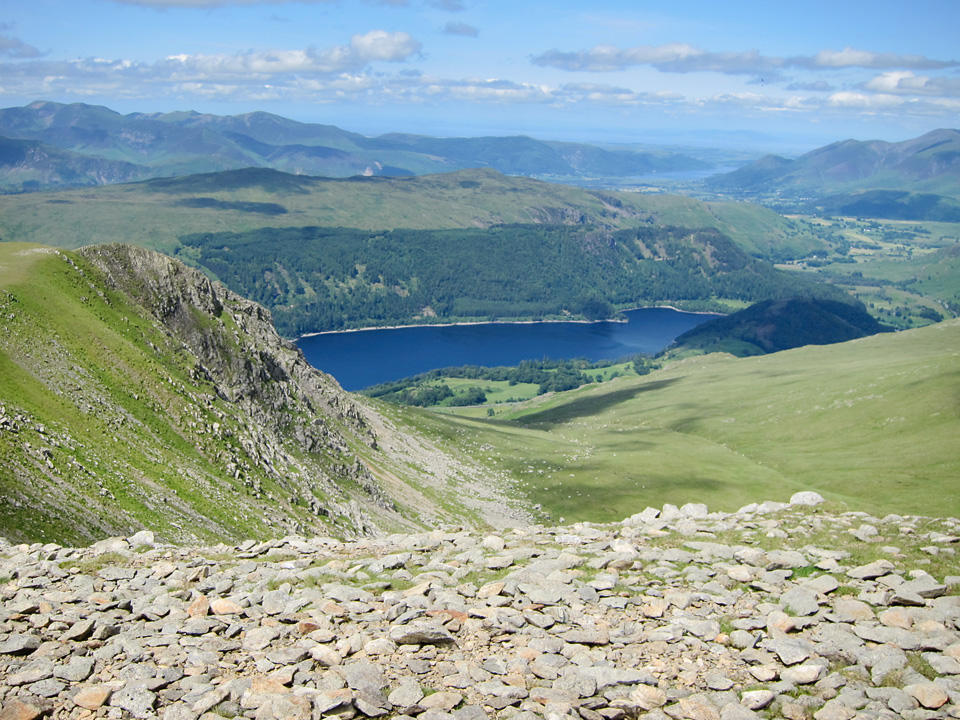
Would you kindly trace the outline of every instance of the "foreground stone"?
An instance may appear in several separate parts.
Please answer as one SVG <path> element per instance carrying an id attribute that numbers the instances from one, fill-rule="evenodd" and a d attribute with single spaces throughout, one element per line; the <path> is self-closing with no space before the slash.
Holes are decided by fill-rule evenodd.
<path id="1" fill-rule="evenodd" d="M 84 548 L 0 543 L 0 720 L 48 718 L 161 718 L 165 720 L 413 718 L 417 720 L 551 719 L 600 720 L 734 720 L 771 717 L 823 720 L 923 719 L 960 717 L 960 599 L 956 555 L 960 521 L 823 512 L 816 497 L 805 493 L 788 503 L 755 504 L 735 513 L 712 513 L 702 504 L 646 510 L 618 524 L 520 528 L 488 534 L 452 529 L 355 541 L 298 537 L 209 548 L 157 546 L 150 537 L 115 538 Z"/>

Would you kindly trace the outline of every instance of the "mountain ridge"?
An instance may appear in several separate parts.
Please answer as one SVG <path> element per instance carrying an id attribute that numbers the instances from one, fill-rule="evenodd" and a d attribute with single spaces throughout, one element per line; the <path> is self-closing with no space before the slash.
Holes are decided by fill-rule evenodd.
<path id="1" fill-rule="evenodd" d="M 555 143 L 524 136 L 464 138 L 442 138 L 394 133 L 371 138 L 330 125 L 299 122 L 261 111 L 235 116 L 221 116 L 191 112 L 121 114 L 102 106 L 36 101 L 24 107 L 0 109 L 0 137 L 39 141 L 79 155 L 132 163 L 142 169 L 142 177 L 174 176 L 249 167 L 270 167 L 292 173 L 336 177 L 359 175 L 416 175 L 487 166 L 509 174 L 569 177 L 600 175 L 625 176 L 676 170 L 703 169 L 708 164 L 680 153 L 606 149 L 579 143 Z M 95 178 L 74 173 L 71 181 L 51 179 L 47 187 L 103 184 Z M 0 188 L 26 190 L 34 186 L 17 185 L 16 177 L 6 177 L 0 166 Z"/>
<path id="2" fill-rule="evenodd" d="M 729 173 L 712 177 L 704 181 L 706 187 L 719 191 L 782 196 L 786 199 L 806 199 L 862 190 L 909 190 L 952 196 L 960 196 L 960 130 L 941 128 L 912 139 L 900 142 L 843 140 L 815 149 L 793 160 L 770 155 Z"/>

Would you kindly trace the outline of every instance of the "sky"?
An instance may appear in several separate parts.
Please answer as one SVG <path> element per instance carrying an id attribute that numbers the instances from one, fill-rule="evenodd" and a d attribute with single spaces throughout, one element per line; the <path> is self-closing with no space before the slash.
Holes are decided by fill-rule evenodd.
<path id="1" fill-rule="evenodd" d="M 543 139 L 617 143 L 710 144 L 769 141 L 811 147 L 846 138 L 901 141 L 941 127 L 960 128 L 960 3 L 956 0 L 841 0 L 800 2 L 585 0 L 5 0 L 0 6 L 0 107 L 22 106 L 36 100 L 103 105 L 122 113 L 185 110 L 230 115 L 262 110 L 302 121 L 329 124 L 370 135 L 396 131 L 442 136 L 529 135 Z"/>

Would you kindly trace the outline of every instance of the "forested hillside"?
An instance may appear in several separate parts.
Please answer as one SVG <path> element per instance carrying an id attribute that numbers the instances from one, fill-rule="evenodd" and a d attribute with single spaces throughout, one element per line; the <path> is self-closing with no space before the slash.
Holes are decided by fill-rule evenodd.
<path id="1" fill-rule="evenodd" d="M 234 290 L 271 308 L 279 329 L 287 335 L 356 327 L 420 322 L 561 317 L 593 319 L 609 318 L 622 308 L 671 302 L 689 309 L 720 309 L 774 297 L 805 296 L 843 298 L 835 288 L 776 270 L 772 265 L 746 255 L 734 242 L 716 230 L 655 227 L 613 231 L 570 225 L 506 225 L 483 229 L 366 231 L 341 228 L 278 228 L 239 233 L 207 233 L 180 237 L 186 255 Z"/>

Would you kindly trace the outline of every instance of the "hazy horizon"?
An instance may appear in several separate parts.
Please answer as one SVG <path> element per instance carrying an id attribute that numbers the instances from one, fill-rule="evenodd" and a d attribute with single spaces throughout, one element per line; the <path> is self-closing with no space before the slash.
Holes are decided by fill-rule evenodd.
<path id="1" fill-rule="evenodd" d="M 586 7 L 570 0 L 505 3 L 474 0 L 90 0 L 8 0 L 0 17 L 0 106 L 22 106 L 36 100 L 103 105 L 122 113 L 186 110 L 232 115 L 262 110 L 305 122 L 329 124 L 367 135 L 402 132 L 441 136 L 528 135 L 547 140 L 716 146 L 729 141 L 768 150 L 785 143 L 797 152 L 841 139 L 901 141 L 938 128 L 960 126 L 960 60 L 956 59 L 955 27 L 960 26 L 960 4 L 936 2 L 813 2 L 792 6 L 692 1 L 665 8 L 601 0 Z"/>

